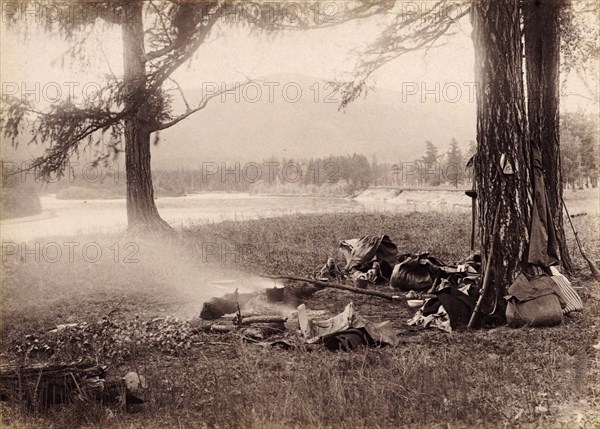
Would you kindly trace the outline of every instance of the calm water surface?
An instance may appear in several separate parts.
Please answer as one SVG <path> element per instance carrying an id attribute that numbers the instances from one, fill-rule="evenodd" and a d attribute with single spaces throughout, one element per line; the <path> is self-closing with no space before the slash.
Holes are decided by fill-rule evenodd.
<path id="1" fill-rule="evenodd" d="M 161 217 L 175 227 L 228 220 L 245 220 L 266 217 L 272 217 L 300 213 L 331 213 L 354 212 L 431 210 L 431 205 L 420 207 L 415 203 L 391 202 L 387 200 L 360 201 L 341 198 L 301 197 L 276 197 L 241 194 L 210 193 L 168 198 L 160 198 L 156 200 Z M 81 234 L 119 232 L 126 228 L 126 205 L 124 199 L 110 200 L 58 200 L 53 195 L 40 197 L 44 213 L 34 216 L 5 220 L 0 223 L 3 240 L 26 241 L 48 236 L 70 236 Z M 452 210 L 453 208 L 444 207 L 440 210 Z"/>

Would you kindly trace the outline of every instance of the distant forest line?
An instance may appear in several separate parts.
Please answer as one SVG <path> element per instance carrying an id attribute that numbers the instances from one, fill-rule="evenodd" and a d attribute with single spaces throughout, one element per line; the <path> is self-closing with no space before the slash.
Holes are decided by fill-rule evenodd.
<path id="1" fill-rule="evenodd" d="M 371 186 L 406 187 L 438 187 L 470 188 L 473 178 L 473 170 L 466 164 L 475 152 L 475 142 L 471 140 L 463 149 L 455 139 L 451 139 L 448 150 L 443 153 L 429 140 L 415 153 L 420 155 L 411 160 L 382 160 L 362 154 L 340 155 L 321 158 L 269 158 L 264 160 L 244 162 L 207 161 L 194 168 L 183 168 L 174 170 L 154 169 L 153 180 L 156 197 L 175 196 L 204 192 L 241 192 L 272 195 L 306 195 L 340 197 L 354 196 Z M 120 159 L 112 164 L 73 163 L 74 167 L 59 179 L 44 183 L 36 179 L 33 173 L 13 174 L 18 167 L 16 163 L 2 161 L 2 181 L 1 204 L 3 218 L 35 214 L 41 211 L 38 195 L 55 194 L 60 199 L 100 199 L 125 198 L 126 176 L 123 168 L 124 160 Z M 600 141 L 595 117 L 581 113 L 564 113 L 561 117 L 561 171 L 564 186 L 574 190 L 597 186 L 600 173 Z"/>

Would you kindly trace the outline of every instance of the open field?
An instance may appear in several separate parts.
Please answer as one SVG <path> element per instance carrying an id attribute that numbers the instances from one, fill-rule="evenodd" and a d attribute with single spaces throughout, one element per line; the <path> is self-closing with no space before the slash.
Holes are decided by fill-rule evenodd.
<path id="1" fill-rule="evenodd" d="M 309 309 L 338 313 L 351 300 L 359 314 L 393 321 L 403 341 L 397 348 L 368 349 L 350 353 L 337 353 L 300 346 L 293 331 L 288 334 L 296 349 L 282 350 L 244 341 L 238 334 L 209 334 L 195 331 L 191 320 L 206 299 L 225 292 L 210 285 L 213 280 L 236 278 L 249 290 L 272 286 L 257 274 L 307 275 L 324 263 L 328 255 L 335 256 L 338 241 L 363 235 L 387 233 L 403 252 L 430 251 L 442 260 L 455 261 L 468 254 L 469 216 L 436 213 L 301 215 L 191 227 L 182 231 L 180 244 L 136 242 L 133 256 L 125 238 L 114 236 L 72 238 L 79 243 L 97 242 L 104 254 L 97 263 L 85 262 L 77 251 L 72 262 L 64 253 L 58 262 L 12 257 L 3 262 L 2 317 L 2 361 L 57 362 L 83 358 L 110 365 L 110 374 L 121 375 L 134 369 L 148 379 L 147 403 L 130 412 L 106 407 L 75 404 L 34 416 L 19 404 L 2 404 L 2 427 L 316 427 L 504 427 L 598 427 L 600 423 L 600 379 L 597 348 L 600 322 L 600 284 L 591 280 L 586 267 L 571 242 L 578 273 L 573 285 L 582 287 L 586 308 L 555 328 L 514 330 L 504 327 L 486 331 L 446 333 L 405 326 L 414 311 L 403 302 L 394 303 L 334 290 L 319 291 L 306 304 Z M 573 219 L 583 241 L 596 263 L 600 263 L 599 216 L 585 215 Z M 83 326 L 53 334 L 47 332 L 58 324 L 88 322 Z M 47 242 L 64 243 L 70 240 L 47 238 Z M 120 250 L 115 261 L 114 242 Z"/>

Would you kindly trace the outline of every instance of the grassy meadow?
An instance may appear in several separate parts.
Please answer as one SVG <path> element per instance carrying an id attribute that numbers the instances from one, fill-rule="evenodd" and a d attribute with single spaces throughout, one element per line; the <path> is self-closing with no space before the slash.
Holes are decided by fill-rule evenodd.
<path id="1" fill-rule="evenodd" d="M 402 340 L 397 348 L 365 349 L 347 353 L 333 353 L 321 348 L 303 346 L 291 323 L 286 338 L 295 348 L 286 350 L 247 341 L 236 333 L 204 333 L 194 327 L 202 302 L 215 294 L 209 282 L 241 274 L 257 288 L 271 285 L 258 274 L 306 276 L 321 266 L 330 255 L 342 260 L 336 249 L 340 240 L 368 234 L 388 234 L 402 252 L 430 251 L 444 261 L 458 261 L 469 252 L 470 216 L 432 213 L 298 215 L 248 221 L 198 225 L 182 230 L 180 243 L 153 243 L 112 236 L 72 238 L 80 244 L 71 261 L 66 253 L 54 263 L 48 255 L 37 261 L 29 254 L 3 259 L 2 316 L 1 323 L 2 363 L 67 362 L 82 359 L 109 365 L 110 375 L 121 376 L 133 370 L 147 377 L 146 403 L 128 411 L 99 404 L 73 404 L 34 414 L 23 404 L 0 402 L 2 427 L 78 428 L 82 427 L 357 428 L 428 427 L 436 428 L 497 427 L 571 428 L 600 426 L 600 379 L 597 344 L 600 321 L 600 284 L 592 280 L 572 241 L 571 246 L 578 273 L 573 282 L 585 298 L 585 311 L 565 318 L 563 324 L 555 328 L 513 330 L 506 327 L 480 331 L 447 333 L 406 326 L 406 322 L 415 312 L 403 302 L 393 302 L 331 289 L 320 290 L 305 303 L 309 309 L 335 314 L 352 301 L 358 314 L 392 321 Z M 600 263 L 599 218 L 591 214 L 573 219 L 588 252 Z M 95 263 L 86 262 L 78 250 L 92 241 L 102 249 L 102 257 Z M 49 333 L 57 324 L 78 323 L 75 327 Z M 49 237 L 45 243 L 70 241 Z"/>

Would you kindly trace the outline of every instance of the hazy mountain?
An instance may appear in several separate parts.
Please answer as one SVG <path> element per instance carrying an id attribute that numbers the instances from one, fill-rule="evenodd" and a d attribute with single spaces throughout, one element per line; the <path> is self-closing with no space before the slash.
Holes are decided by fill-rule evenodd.
<path id="1" fill-rule="evenodd" d="M 431 140 L 444 152 L 452 137 L 456 138 L 465 149 L 468 141 L 475 139 L 475 103 L 469 103 L 467 94 L 454 104 L 441 100 L 436 104 L 433 94 L 422 104 L 420 94 L 403 97 L 401 92 L 380 88 L 351 104 L 345 111 L 338 111 L 338 99 L 324 81 L 301 75 L 282 74 L 267 77 L 251 86 L 212 100 L 206 108 L 162 133 L 159 145 L 153 148 L 153 164 L 158 167 L 172 167 L 196 166 L 207 161 L 261 161 L 270 156 L 294 158 L 303 157 L 321 157 L 333 154 L 363 153 L 369 156 L 373 153 L 381 160 L 412 160 L 422 154 L 425 140 Z M 189 92 L 188 100 L 191 104 L 201 98 L 202 89 Z"/>
<path id="2" fill-rule="evenodd" d="M 434 95 L 429 95 L 425 103 L 421 102 L 420 93 L 403 97 L 401 92 L 382 88 L 369 92 L 367 97 L 355 101 L 344 111 L 338 111 L 338 99 L 324 81 L 304 75 L 281 74 L 267 77 L 251 86 L 212 100 L 205 109 L 196 113 L 173 127 L 161 132 L 159 144 L 152 147 L 152 162 L 154 167 L 170 169 L 200 167 L 202 162 L 260 162 L 271 156 L 293 158 L 351 154 L 355 152 L 367 155 L 375 154 L 380 161 L 411 161 L 424 153 L 424 142 L 429 139 L 440 148 L 440 153 L 444 153 L 451 139 L 456 138 L 462 147 L 466 148 L 469 140 L 475 140 L 475 105 L 464 95 L 458 103 L 435 102 Z M 21 145 L 16 152 L 4 141 L 2 159 L 29 159 L 40 149 L 34 146 Z M 193 106 L 210 87 L 186 90 L 188 101 Z M 176 109 L 182 109 L 183 105 L 179 99 L 173 102 Z"/>

